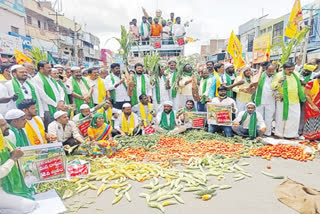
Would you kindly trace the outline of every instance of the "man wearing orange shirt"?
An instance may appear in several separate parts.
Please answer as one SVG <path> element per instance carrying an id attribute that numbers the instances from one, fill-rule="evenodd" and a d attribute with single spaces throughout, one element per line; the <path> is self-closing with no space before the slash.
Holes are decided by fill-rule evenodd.
<path id="1" fill-rule="evenodd" d="M 160 36 L 162 32 L 162 25 L 159 24 L 159 18 L 155 17 L 157 18 L 154 18 L 154 20 L 155 24 L 152 24 L 150 27 L 150 35 L 153 37 L 160 37 Z"/>

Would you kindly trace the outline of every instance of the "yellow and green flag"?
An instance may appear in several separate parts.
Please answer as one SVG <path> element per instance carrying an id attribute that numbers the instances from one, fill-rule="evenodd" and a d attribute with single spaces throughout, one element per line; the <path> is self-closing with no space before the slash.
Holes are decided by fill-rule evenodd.
<path id="1" fill-rule="evenodd" d="M 300 0 L 295 0 L 291 13 L 289 19 L 285 32 L 285 36 L 289 38 L 295 37 L 300 31 L 299 26 L 303 20 L 302 13 L 301 5 Z"/>

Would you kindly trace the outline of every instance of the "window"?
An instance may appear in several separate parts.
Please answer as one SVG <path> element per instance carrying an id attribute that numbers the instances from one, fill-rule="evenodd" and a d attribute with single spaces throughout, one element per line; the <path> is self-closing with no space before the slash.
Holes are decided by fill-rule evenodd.
<path id="1" fill-rule="evenodd" d="M 19 28 L 12 26 L 11 27 L 11 32 L 18 34 L 19 34 Z"/>
<path id="2" fill-rule="evenodd" d="M 38 28 L 42 29 L 41 28 L 41 23 L 39 19 L 38 21 Z"/>
<path id="3" fill-rule="evenodd" d="M 27 16 L 27 24 L 32 24 L 32 18 L 29 16 Z"/>
<path id="4" fill-rule="evenodd" d="M 271 32 L 272 30 L 272 26 L 268 27 L 268 32 Z"/>
<path id="5" fill-rule="evenodd" d="M 314 32 L 314 16 L 311 20 L 311 24 L 309 34 L 309 36 L 313 36 Z M 305 21 L 304 19 L 304 24 L 305 26 L 309 26 L 308 22 L 309 20 L 310 19 L 306 19 Z"/>
<path id="6" fill-rule="evenodd" d="M 262 29 L 261 31 L 260 29 L 260 35 L 262 35 L 266 33 L 266 29 Z"/>
<path id="7" fill-rule="evenodd" d="M 279 42 L 279 37 L 283 35 L 283 24 L 284 22 L 282 21 L 274 25 L 273 26 L 273 37 L 272 35 L 273 40 L 272 43 L 274 44 Z"/>

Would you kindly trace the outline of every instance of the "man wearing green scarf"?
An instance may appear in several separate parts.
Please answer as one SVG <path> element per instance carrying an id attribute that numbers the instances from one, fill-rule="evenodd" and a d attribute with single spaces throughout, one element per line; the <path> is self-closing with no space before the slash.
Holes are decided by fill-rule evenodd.
<path id="1" fill-rule="evenodd" d="M 48 63 L 50 62 L 44 61 L 40 61 L 37 65 L 38 71 L 37 75 L 33 78 L 33 82 L 34 84 L 38 89 L 41 101 L 43 105 L 44 113 L 44 122 L 46 129 L 48 125 L 48 124 L 53 121 L 53 115 L 56 111 L 57 103 L 61 100 L 65 101 L 64 100 L 65 98 L 64 93 L 59 93 L 63 91 L 56 81 L 51 77 L 50 76 L 51 69 L 51 64 Z"/>
<path id="2" fill-rule="evenodd" d="M 173 103 L 173 108 L 174 110 L 178 110 L 179 106 L 180 98 L 181 94 L 179 93 L 179 89 L 174 87 L 173 87 L 176 81 L 177 83 L 178 79 L 176 77 L 177 74 L 176 63 L 177 65 L 176 61 L 172 60 L 171 59 L 168 63 L 168 67 L 169 67 L 166 73 L 167 77 L 168 76 L 170 83 L 170 89 L 169 93 L 170 99 Z"/>
<path id="3" fill-rule="evenodd" d="M 274 90 L 271 89 L 271 83 L 274 77 L 275 73 L 276 66 L 274 64 L 270 63 L 266 65 L 266 71 L 262 73 L 261 77 L 258 84 L 258 87 L 255 94 L 255 103 L 257 108 L 257 112 L 258 112 L 262 115 L 266 125 L 267 129 L 265 133 L 263 133 L 267 136 L 271 136 L 272 122 L 274 119 L 275 111 L 276 107 L 274 95 Z"/>
<path id="4" fill-rule="evenodd" d="M 292 138 L 297 138 L 298 136 L 300 116 L 301 111 L 300 106 L 300 102 L 305 102 L 306 99 L 303 88 L 300 81 L 300 75 L 294 72 L 294 64 L 290 62 L 285 62 L 283 66 L 284 71 L 277 73 L 272 81 L 271 88 L 278 91 L 277 99 L 276 119 L 275 117 L 276 124 L 275 131 L 275 135 L 279 137 Z"/>
<path id="5" fill-rule="evenodd" d="M 80 113 L 74 116 L 72 120 L 75 122 L 77 122 L 82 119 L 90 115 L 90 106 L 87 104 L 82 104 L 80 107 Z"/>
<path id="6" fill-rule="evenodd" d="M 32 99 L 36 101 L 36 106 L 38 110 L 38 116 L 42 117 L 43 118 L 44 117 L 44 113 L 38 90 L 30 81 L 29 83 L 27 70 L 24 66 L 18 65 L 16 65 L 11 67 L 11 72 L 13 76 L 12 80 L 9 81 L 5 83 L 6 86 L 8 90 L 8 96 L 12 96 L 16 94 L 18 97 L 17 101 L 15 102 L 16 108 L 20 102 L 24 99 Z"/>
<path id="7" fill-rule="evenodd" d="M 142 45 L 145 45 L 149 39 L 150 25 L 147 21 L 147 18 L 144 16 L 143 15 L 141 24 L 140 29 L 140 33 L 142 41 Z"/>
<path id="8" fill-rule="evenodd" d="M 7 123 L 4 119 L 2 115 L 0 115 L 0 173 L 1 184 L 0 191 L 0 195 L 1 199 L 0 204 L 0 213 L 30 213 L 38 207 L 37 202 L 33 201 L 33 198 L 31 194 L 32 190 L 26 186 L 17 164 L 16 165 L 16 161 L 23 156 L 23 152 L 19 149 L 18 149 L 11 143 L 4 139 L 3 135 L 5 136 L 9 135 L 9 130 L 10 128 Z"/>
<path id="9" fill-rule="evenodd" d="M 154 87 L 153 90 L 153 97 L 152 95 L 153 104 L 156 110 L 157 110 L 160 108 L 162 108 L 163 103 L 166 101 L 170 99 L 169 93 L 170 91 L 170 79 L 168 74 L 168 76 L 165 74 L 166 70 L 166 65 L 161 65 L 160 67 L 158 81 Z"/>
<path id="10" fill-rule="evenodd" d="M 72 77 L 68 79 L 67 84 L 70 88 L 72 91 L 72 95 L 74 99 L 73 103 L 76 105 L 76 108 L 79 113 L 80 111 L 80 106 L 85 103 L 86 103 L 92 108 L 94 107 L 93 98 L 92 100 L 93 87 L 81 74 L 80 68 L 75 66 L 71 68 L 72 73 Z"/>
<path id="11" fill-rule="evenodd" d="M 29 146 L 28 140 L 26 135 L 23 129 L 25 126 L 27 122 L 25 114 L 22 110 L 16 109 L 11 109 L 6 113 L 5 118 L 10 126 L 10 135 L 5 138 L 14 144 L 14 145 L 18 147 L 22 147 Z"/>
<path id="12" fill-rule="evenodd" d="M 178 115 L 173 109 L 173 103 L 170 101 L 166 101 L 163 106 L 164 110 L 158 113 L 156 117 L 156 123 L 153 127 L 156 131 L 157 132 L 161 133 L 168 132 L 168 134 L 178 134 L 183 132 L 186 131 L 186 127 L 180 123 L 182 123 L 179 118 L 183 112 L 183 111 Z"/>
<path id="13" fill-rule="evenodd" d="M 180 99 L 178 108 L 182 108 L 185 106 L 183 106 L 186 102 L 188 100 L 193 100 L 192 89 L 192 81 L 193 69 L 191 65 L 190 64 L 186 64 L 183 68 L 183 74 L 181 79 L 179 82 L 179 87 L 181 90 Z"/>
<path id="14" fill-rule="evenodd" d="M 149 80 L 148 75 L 144 74 L 143 71 L 144 73 L 143 65 L 140 63 L 136 63 L 134 67 L 135 69 L 136 74 L 134 76 L 134 80 L 135 86 L 133 91 L 133 95 L 131 98 L 131 105 L 133 106 L 137 104 L 138 104 L 139 100 L 140 99 L 138 99 L 141 94 L 145 94 L 148 96 L 148 100 L 151 101 L 152 92 L 151 89 Z"/>
<path id="15" fill-rule="evenodd" d="M 256 107 L 254 103 L 251 102 L 246 105 L 246 111 L 240 111 L 233 123 L 232 129 L 237 135 L 246 137 L 248 136 L 252 139 L 257 138 L 255 137 L 260 136 L 266 131 L 266 127 L 263 119 L 261 114 L 258 112 L 256 112 Z"/>
<path id="16" fill-rule="evenodd" d="M 200 102 L 197 103 L 197 107 L 198 111 L 202 112 L 206 112 L 205 104 L 209 101 L 209 93 L 211 86 L 212 82 L 212 78 L 209 75 L 209 73 L 207 69 L 205 67 L 203 70 L 201 81 L 200 79 L 199 95 L 201 99 Z"/>
<path id="17" fill-rule="evenodd" d="M 64 100 L 66 105 L 69 105 L 70 103 L 69 98 L 69 94 L 71 94 L 72 93 L 70 89 L 66 84 L 67 78 L 60 74 L 59 69 L 53 68 L 51 71 L 50 75 L 57 83 L 59 87 L 60 85 L 60 94 L 64 94 Z"/>

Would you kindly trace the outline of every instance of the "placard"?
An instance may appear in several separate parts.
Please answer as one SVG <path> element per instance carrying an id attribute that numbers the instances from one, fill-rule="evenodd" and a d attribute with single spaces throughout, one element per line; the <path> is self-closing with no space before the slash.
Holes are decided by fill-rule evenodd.
<path id="1" fill-rule="evenodd" d="M 24 156 L 19 159 L 18 162 L 20 169 L 22 175 L 27 186 L 30 187 L 34 184 L 39 183 L 60 179 L 66 178 L 66 167 L 67 159 L 63 147 L 62 143 L 51 143 L 49 144 L 39 145 L 33 146 L 21 147 L 21 149 L 24 153 Z"/>
<path id="2" fill-rule="evenodd" d="M 192 128 L 196 128 L 200 129 L 204 128 L 206 121 L 206 113 L 204 112 L 187 112 L 184 114 L 185 118 L 185 125 L 188 127 Z"/>
<path id="3" fill-rule="evenodd" d="M 88 176 L 90 172 L 90 163 L 86 161 L 78 159 L 76 159 L 68 163 L 67 170 L 67 176 L 68 178 L 72 178 L 77 177 L 84 178 L 88 177 Z"/>
<path id="4" fill-rule="evenodd" d="M 215 120 L 217 124 L 224 125 L 231 125 L 232 123 L 232 107 L 230 106 L 226 106 L 211 104 L 207 104 L 207 114 L 208 120 Z"/>
<path id="5" fill-rule="evenodd" d="M 80 121 L 77 123 L 79 131 L 81 132 L 82 136 L 86 137 L 87 135 L 88 137 L 88 129 L 90 126 L 91 120 L 89 119 L 85 119 L 87 120 Z"/>

